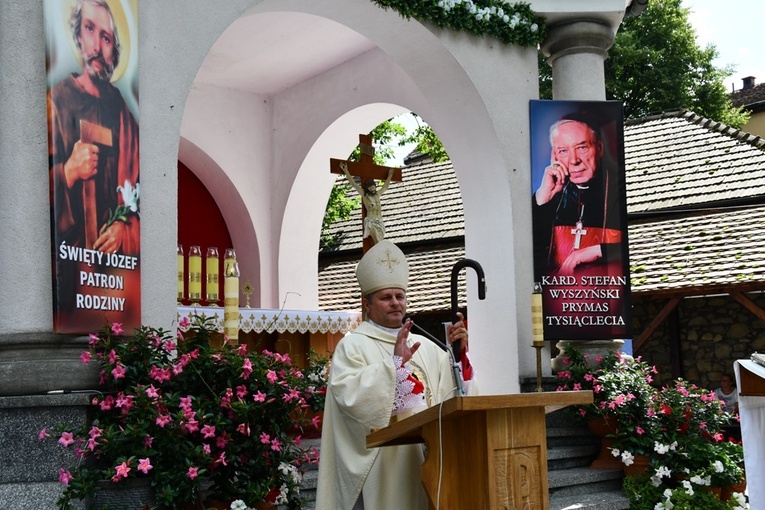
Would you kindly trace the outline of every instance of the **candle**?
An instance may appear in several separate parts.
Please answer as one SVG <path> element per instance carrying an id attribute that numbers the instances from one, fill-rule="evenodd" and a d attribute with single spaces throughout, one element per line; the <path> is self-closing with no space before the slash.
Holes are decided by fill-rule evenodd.
<path id="1" fill-rule="evenodd" d="M 180 302 L 184 297 L 184 256 L 183 249 L 182 245 L 178 244 L 177 249 L 177 300 Z"/>
<path id="2" fill-rule="evenodd" d="M 206 262 L 206 299 L 211 306 L 215 306 L 219 298 L 219 255 L 216 247 L 209 247 L 207 251 Z"/>
<path id="3" fill-rule="evenodd" d="M 202 266 L 201 255 L 201 250 L 199 246 L 190 246 L 188 261 L 189 271 L 188 277 L 189 285 L 189 299 L 194 303 L 198 303 L 201 298 L 201 270 Z"/>
<path id="4" fill-rule="evenodd" d="M 232 248 L 227 248 L 224 253 L 224 262 L 223 266 L 225 272 L 225 269 L 228 265 L 236 262 L 236 254 L 234 249 Z"/>
<path id="5" fill-rule="evenodd" d="M 543 309 L 541 287 L 537 282 L 534 286 L 534 291 L 532 294 L 532 319 L 533 347 L 542 347 L 544 344 L 543 317 Z"/>
<path id="6" fill-rule="evenodd" d="M 228 337 L 231 343 L 235 345 L 238 344 L 239 322 L 239 271 L 237 262 L 235 261 L 226 264 L 224 270 L 224 319 L 223 323 L 224 335 Z"/>

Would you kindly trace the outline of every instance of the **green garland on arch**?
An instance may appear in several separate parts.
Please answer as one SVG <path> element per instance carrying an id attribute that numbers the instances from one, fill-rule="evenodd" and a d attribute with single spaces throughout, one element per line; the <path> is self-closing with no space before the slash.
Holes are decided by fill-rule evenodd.
<path id="1" fill-rule="evenodd" d="M 535 14 L 527 3 L 509 3 L 502 0 L 371 0 L 384 9 L 393 9 L 406 19 L 414 18 L 421 21 L 430 21 L 439 27 L 468 32 L 478 36 L 490 36 L 506 44 L 512 44 L 529 47 L 539 45 L 546 35 L 546 28 L 543 19 Z"/>

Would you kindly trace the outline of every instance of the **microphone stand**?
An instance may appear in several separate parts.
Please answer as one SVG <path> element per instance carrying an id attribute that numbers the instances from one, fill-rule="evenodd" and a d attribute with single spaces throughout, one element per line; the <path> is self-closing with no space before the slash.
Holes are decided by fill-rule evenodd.
<path id="1" fill-rule="evenodd" d="M 451 361 L 453 378 L 457 389 L 457 394 L 460 396 L 465 396 L 466 394 L 462 381 L 462 374 L 460 369 L 459 362 L 455 357 L 451 349 L 443 342 L 429 333 L 414 322 L 412 322 L 412 327 L 418 331 L 424 336 L 446 351 L 449 355 Z"/>

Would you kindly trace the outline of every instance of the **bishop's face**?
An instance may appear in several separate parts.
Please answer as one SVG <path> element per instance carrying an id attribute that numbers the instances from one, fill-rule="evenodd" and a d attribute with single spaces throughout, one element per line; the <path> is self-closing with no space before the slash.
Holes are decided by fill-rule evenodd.
<path id="1" fill-rule="evenodd" d="M 378 325 L 390 328 L 400 328 L 406 312 L 406 293 L 403 289 L 391 288 L 389 289 L 383 289 L 373 293 L 369 299 L 363 298 L 363 304 L 367 314 L 367 318 Z"/>
<path id="2" fill-rule="evenodd" d="M 112 21 L 109 11 L 105 8 L 92 2 L 85 1 L 82 6 L 82 17 L 80 34 L 78 38 L 80 46 L 84 69 L 91 77 L 100 81 L 110 81 L 114 68 L 114 38 Z"/>
<path id="3" fill-rule="evenodd" d="M 552 159 L 562 164 L 567 168 L 570 181 L 575 184 L 586 185 L 594 176 L 603 152 L 602 143 L 597 140 L 588 125 L 578 122 L 567 122 L 557 127 L 557 130 L 552 139 L 553 144 L 552 151 Z"/>

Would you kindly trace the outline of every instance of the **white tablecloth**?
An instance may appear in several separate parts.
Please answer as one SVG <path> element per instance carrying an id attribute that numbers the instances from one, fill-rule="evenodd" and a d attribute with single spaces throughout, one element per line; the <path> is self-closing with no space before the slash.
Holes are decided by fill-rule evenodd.
<path id="1" fill-rule="evenodd" d="M 747 484 L 750 506 L 751 510 L 765 510 L 765 397 L 741 396 L 739 393 L 739 409 L 747 479 Z M 734 363 L 734 368 L 738 391 L 740 391 L 741 385 L 740 371 L 742 366 L 765 379 L 765 367 L 748 360 L 739 360 Z"/>

